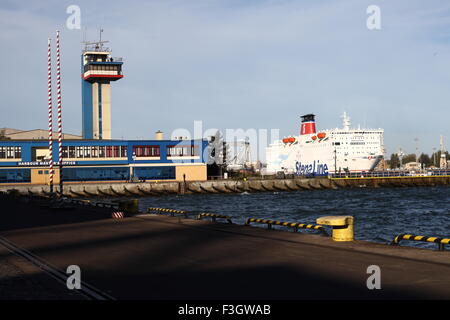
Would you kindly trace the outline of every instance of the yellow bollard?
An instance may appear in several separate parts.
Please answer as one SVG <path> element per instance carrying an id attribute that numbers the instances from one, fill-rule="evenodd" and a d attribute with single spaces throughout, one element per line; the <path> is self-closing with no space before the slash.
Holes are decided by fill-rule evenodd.
<path id="1" fill-rule="evenodd" d="M 332 226 L 332 239 L 335 241 L 354 241 L 354 233 L 353 228 L 354 218 L 351 216 L 325 216 L 319 218 L 316 220 L 317 224 Z"/>

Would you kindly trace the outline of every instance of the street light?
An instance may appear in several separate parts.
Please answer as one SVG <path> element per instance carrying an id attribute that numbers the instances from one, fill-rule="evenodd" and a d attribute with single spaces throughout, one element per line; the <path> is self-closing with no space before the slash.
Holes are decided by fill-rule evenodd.
<path id="1" fill-rule="evenodd" d="M 132 175 L 131 179 L 133 183 L 135 179 L 134 180 L 135 176 L 135 164 L 136 160 L 137 156 L 136 158 L 136 154 L 137 153 L 133 152 L 132 159 L 133 160 L 132 167 Z"/>
<path id="2" fill-rule="evenodd" d="M 337 171 L 337 155 L 336 146 L 334 149 L 334 162 L 335 171 L 334 173 L 336 177 Z"/>
<path id="3" fill-rule="evenodd" d="M 433 166 L 437 167 L 436 161 L 435 157 L 436 159 L 436 154 L 435 150 L 436 152 L 436 147 L 433 147 Z"/>

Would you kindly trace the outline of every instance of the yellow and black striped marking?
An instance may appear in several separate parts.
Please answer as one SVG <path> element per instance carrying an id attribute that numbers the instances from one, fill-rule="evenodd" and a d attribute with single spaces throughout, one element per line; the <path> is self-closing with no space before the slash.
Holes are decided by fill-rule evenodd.
<path id="1" fill-rule="evenodd" d="M 172 216 L 174 216 L 176 214 L 180 214 L 185 216 L 186 218 L 187 216 L 187 211 L 178 210 L 165 208 L 157 208 L 149 207 L 148 209 L 147 207 L 147 212 L 155 212 L 159 214 L 169 214 Z"/>
<path id="2" fill-rule="evenodd" d="M 450 238 L 445 238 L 433 237 L 416 235 L 406 234 L 399 234 L 401 235 L 397 235 L 391 243 L 391 245 L 399 245 L 401 240 L 404 240 L 417 241 L 434 243 L 438 244 L 438 250 L 444 250 L 444 245 L 449 244 L 450 244 Z"/>
<path id="3" fill-rule="evenodd" d="M 218 218 L 226 219 L 229 223 L 232 223 L 231 218 L 230 216 L 223 215 L 211 213 L 200 213 L 197 217 L 198 220 L 200 220 L 204 217 L 210 217 L 214 222 Z"/>
<path id="4" fill-rule="evenodd" d="M 320 231 L 320 232 L 325 235 L 329 235 L 328 234 L 326 230 L 323 226 L 308 224 L 289 222 L 285 222 L 273 220 L 262 219 L 252 218 L 248 218 L 245 224 L 248 225 L 253 222 L 258 223 L 267 224 L 269 230 L 270 229 L 272 228 L 272 225 L 277 225 L 282 226 L 289 227 L 294 229 L 294 232 L 297 232 L 299 228 L 300 229 L 310 229 Z"/>

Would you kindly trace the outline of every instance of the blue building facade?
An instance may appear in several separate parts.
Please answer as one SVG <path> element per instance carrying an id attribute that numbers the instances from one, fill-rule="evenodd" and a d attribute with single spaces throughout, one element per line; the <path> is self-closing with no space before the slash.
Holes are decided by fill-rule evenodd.
<path id="1" fill-rule="evenodd" d="M 206 167 L 208 142 L 204 140 L 63 140 L 63 165 L 62 178 L 65 183 L 95 182 L 141 180 L 167 180 L 178 181 L 207 180 Z M 0 142 L 0 184 L 48 184 L 49 178 L 49 160 L 48 142 L 44 140 L 5 140 Z M 57 141 L 53 141 L 54 183 L 58 183 L 60 174 L 57 165 L 59 161 Z"/>

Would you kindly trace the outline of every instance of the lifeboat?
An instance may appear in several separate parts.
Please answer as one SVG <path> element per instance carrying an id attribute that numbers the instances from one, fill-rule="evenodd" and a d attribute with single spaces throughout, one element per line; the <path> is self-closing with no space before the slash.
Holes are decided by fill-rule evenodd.
<path id="1" fill-rule="evenodd" d="M 311 137 L 312 140 L 316 140 L 317 139 L 317 135 L 316 137 L 315 135 Z"/>
<path id="2" fill-rule="evenodd" d="M 282 142 L 286 144 L 289 143 L 293 143 L 297 140 L 293 137 L 288 137 L 290 138 L 285 138 L 281 141 L 284 141 Z"/>
<path id="3" fill-rule="evenodd" d="M 320 133 L 318 133 L 317 136 L 319 139 L 324 139 L 326 137 L 326 133 L 322 132 Z"/>

